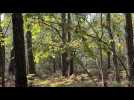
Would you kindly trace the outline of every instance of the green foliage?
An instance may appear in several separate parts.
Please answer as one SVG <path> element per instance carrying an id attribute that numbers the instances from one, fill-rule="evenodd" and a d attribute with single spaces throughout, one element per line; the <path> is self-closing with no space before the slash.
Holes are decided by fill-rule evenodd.
<path id="1" fill-rule="evenodd" d="M 37 64 L 41 64 L 45 63 L 45 64 L 41 66 L 41 70 L 45 70 L 46 66 L 50 68 L 54 62 L 51 61 L 55 60 L 57 65 L 59 67 L 58 63 L 59 59 L 58 57 L 65 52 L 72 51 L 76 53 L 73 55 L 74 61 L 74 66 L 77 67 L 81 66 L 83 62 L 83 66 L 89 67 L 94 65 L 88 63 L 94 63 L 94 60 L 99 59 L 100 61 L 100 49 L 102 49 L 102 55 L 103 59 L 104 67 L 106 66 L 107 68 L 107 53 L 110 52 L 112 57 L 111 45 L 114 41 L 115 43 L 115 48 L 118 55 L 121 56 L 125 54 L 125 47 L 124 26 L 124 18 L 122 14 L 111 13 L 111 30 L 113 35 L 113 39 L 110 38 L 107 29 L 106 14 L 102 13 L 102 20 L 101 18 L 101 14 L 99 13 L 95 14 L 94 16 L 90 16 L 90 14 L 86 16 L 85 15 L 83 16 L 79 14 L 71 13 L 71 22 L 69 25 L 67 20 L 65 26 L 65 30 L 68 34 L 69 31 L 71 35 L 71 39 L 69 42 L 68 37 L 65 44 L 62 43 L 62 30 L 61 13 L 25 13 L 23 14 L 24 22 L 24 32 L 31 31 L 32 33 L 32 41 L 34 60 Z M 47 84 L 52 83 L 48 86 L 67 86 L 73 83 L 74 85 L 75 81 L 73 79 L 69 79 L 67 80 L 63 78 L 57 78 L 59 79 L 51 78 L 56 81 L 48 80 L 43 81 L 37 80 L 35 80 L 37 84 Z M 10 52 L 12 45 L 12 32 L 8 32 L 10 33 L 4 38 L 2 37 L 2 33 L 0 33 L 0 40 L 2 46 L 4 42 L 8 50 L 5 52 Z M 1 23 L 2 28 L 5 33 L 6 28 L 11 20 L 11 15 L 9 14 L 10 15 L 4 14 L 6 15 L 4 19 Z M 114 81 L 112 83 L 113 86 L 119 86 L 122 84 L 119 84 Z M 79 77 L 83 77 L 82 76 L 78 76 L 76 80 L 79 80 L 80 84 L 78 85 L 84 84 L 80 81 Z M 28 75 L 28 79 L 32 79 L 33 75 Z M 88 82 L 85 82 L 86 85 L 91 83 L 89 79 Z M 60 79 L 63 80 L 59 82 Z M 67 15 L 66 18 L 67 19 Z"/>
<path id="2" fill-rule="evenodd" d="M 4 38 L 5 44 L 6 45 L 10 47 L 12 46 L 12 38 L 13 37 L 9 36 Z"/>

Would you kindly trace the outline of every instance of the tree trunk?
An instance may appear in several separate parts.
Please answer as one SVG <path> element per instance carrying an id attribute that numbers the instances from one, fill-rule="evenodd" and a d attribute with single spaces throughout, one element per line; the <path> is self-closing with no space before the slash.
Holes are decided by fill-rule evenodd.
<path id="1" fill-rule="evenodd" d="M 54 57 L 53 62 L 53 72 L 56 73 L 56 59 Z"/>
<path id="2" fill-rule="evenodd" d="M 70 50 L 68 52 L 69 61 L 69 65 L 70 69 L 69 75 L 72 75 L 74 73 L 74 69 L 73 58 L 73 52 L 74 51 Z M 71 27 L 72 22 L 71 19 L 71 15 L 72 14 L 68 13 L 68 26 Z M 71 28 L 69 28 L 68 33 L 68 42 L 71 42 L 72 37 L 71 34 L 71 29 L 70 31 Z"/>
<path id="3" fill-rule="evenodd" d="M 114 40 L 113 35 L 111 29 L 111 16 L 109 12 L 107 15 L 107 28 L 109 35 L 110 39 L 112 40 L 111 45 L 112 50 L 113 54 L 113 60 L 115 71 L 115 73 L 116 81 L 120 82 L 119 71 L 118 66 L 118 62 L 116 54 L 116 49 Z"/>
<path id="4" fill-rule="evenodd" d="M 66 24 L 66 14 L 64 13 L 63 12 L 61 16 L 62 18 L 62 37 L 63 47 L 66 45 L 67 39 Z M 62 75 L 66 77 L 68 76 L 68 65 L 67 58 L 68 54 L 66 50 L 65 50 L 63 54 L 62 55 Z"/>
<path id="5" fill-rule="evenodd" d="M 62 55 L 60 53 L 58 56 L 58 69 L 60 69 L 61 71 L 62 67 Z"/>
<path id="6" fill-rule="evenodd" d="M 111 59 L 110 55 L 111 56 L 110 52 L 107 52 L 107 54 L 108 60 L 107 58 L 108 64 L 108 69 L 112 68 L 111 67 L 111 62 L 110 59 L 111 61 L 110 57 Z"/>
<path id="7" fill-rule="evenodd" d="M 5 37 L 2 31 L 1 22 L 1 18 L 0 21 L 0 72 L 1 70 L 0 74 L 2 75 L 0 75 L 2 78 L 2 87 L 5 87 L 5 48 L 4 37 Z"/>
<path id="8" fill-rule="evenodd" d="M 99 45 L 100 57 L 100 66 L 99 64 L 100 68 L 100 71 L 102 79 L 102 83 L 105 88 L 105 82 L 104 73 L 103 62 L 102 49 L 101 44 Z"/>
<path id="9" fill-rule="evenodd" d="M 15 57 L 14 48 L 11 49 L 10 58 L 10 62 L 8 71 L 9 73 L 9 77 L 10 75 L 12 80 L 13 78 L 13 77 L 15 74 L 15 63 L 16 65 L 15 61 Z"/>
<path id="10" fill-rule="evenodd" d="M 97 43 L 100 56 L 99 57 L 100 60 L 98 64 L 98 60 L 96 58 L 96 63 L 98 66 L 99 71 L 100 73 L 102 84 L 102 86 L 106 87 L 107 85 L 105 79 L 106 81 L 107 76 L 106 71 L 107 71 L 103 65 L 103 59 L 102 48 L 102 44 L 101 43 Z M 98 36 L 98 34 L 96 34 L 96 37 L 102 39 L 104 35 L 103 26 L 103 21 L 102 14 L 103 16 L 102 12 L 100 16 L 101 20 L 100 24 L 101 26 L 101 37 Z"/>
<path id="11" fill-rule="evenodd" d="M 131 13 L 127 13 L 125 14 L 126 22 L 126 40 L 127 50 L 128 58 L 129 72 L 129 82 L 130 82 L 129 86 L 133 86 L 134 74 L 134 60 L 133 62 L 134 58 L 133 60 L 134 53 L 133 49 L 134 51 L 133 46 L 133 31 L 132 18 Z"/>
<path id="12" fill-rule="evenodd" d="M 32 74 L 36 74 L 35 67 L 34 59 L 33 55 L 32 46 L 32 35 L 31 31 L 27 31 L 26 37 L 27 39 L 27 49 L 28 59 L 29 73 Z"/>
<path id="13" fill-rule="evenodd" d="M 71 76 L 74 72 L 74 65 L 73 61 L 74 63 L 73 58 L 73 53 L 71 51 L 71 55 L 70 64 L 70 74 Z"/>
<path id="14" fill-rule="evenodd" d="M 15 59 L 16 67 L 15 65 L 16 70 L 15 77 L 16 78 L 15 82 L 15 86 L 18 87 L 27 87 L 27 83 L 26 70 L 26 66 L 25 53 L 24 38 L 23 22 L 23 17 L 21 13 L 13 13 L 12 15 L 13 31 L 13 37 L 14 45 L 15 55 Z"/>

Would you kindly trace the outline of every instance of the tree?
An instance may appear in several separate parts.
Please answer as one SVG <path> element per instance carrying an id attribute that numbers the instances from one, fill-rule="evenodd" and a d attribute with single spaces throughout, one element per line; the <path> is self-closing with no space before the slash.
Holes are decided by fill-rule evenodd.
<path id="1" fill-rule="evenodd" d="M 62 13 L 61 15 L 62 21 L 62 38 L 63 46 L 62 47 L 64 48 L 66 44 L 67 40 L 67 33 L 66 28 L 67 24 L 66 23 L 66 13 Z M 68 54 L 66 50 L 65 50 L 62 55 L 62 75 L 66 77 L 68 76 L 68 63 L 67 58 Z"/>
<path id="2" fill-rule="evenodd" d="M 27 49 L 28 59 L 29 73 L 31 74 L 35 74 L 36 73 L 35 69 L 35 65 L 34 60 L 32 48 L 32 35 L 31 31 L 27 31 L 26 35 L 27 43 Z"/>
<path id="3" fill-rule="evenodd" d="M 2 87 L 5 87 L 5 46 L 4 39 L 5 37 L 3 31 L 2 33 L 1 21 L 1 17 L 0 19 L 0 72 L 1 70 L 0 75 L 2 78 Z M 1 16 L 1 13 L 0 15 Z"/>
<path id="4" fill-rule="evenodd" d="M 131 13 L 127 13 L 125 14 L 126 22 L 126 38 L 127 52 L 128 58 L 129 72 L 129 79 L 130 83 L 129 86 L 133 86 L 134 74 L 134 61 L 132 60 L 134 60 L 133 56 L 134 56 L 133 41 L 133 31 L 132 18 Z"/>
<path id="5" fill-rule="evenodd" d="M 109 12 L 107 15 L 107 20 L 106 18 L 107 22 L 107 30 L 109 34 L 109 36 L 111 40 L 111 46 L 113 54 L 113 60 L 115 71 L 116 76 L 115 74 L 116 78 L 116 79 L 119 83 L 120 80 L 119 75 L 118 62 L 117 56 L 116 53 L 116 48 L 113 34 L 111 28 L 111 16 Z M 110 60 L 108 56 L 108 63 L 110 63 L 109 60 Z M 107 55 L 110 56 L 110 54 Z"/>
<path id="6" fill-rule="evenodd" d="M 26 58 L 27 66 L 27 73 L 34 74 L 36 74 L 35 67 L 35 65 L 33 53 L 32 38 L 32 24 L 31 26 L 32 21 L 31 20 L 33 16 L 31 15 L 33 14 L 27 14 L 29 13 L 25 14 L 24 19 L 24 23 L 26 24 L 24 24 L 26 32 L 26 56 L 27 60 Z"/>
<path id="7" fill-rule="evenodd" d="M 16 78 L 15 82 L 15 86 L 18 87 L 27 87 L 27 81 L 26 72 L 26 68 L 25 53 L 24 38 L 23 22 L 23 17 L 21 13 L 13 13 L 12 16 L 13 32 L 13 39 L 14 45 L 15 55 L 15 59 L 16 67 L 15 65 L 16 70 L 15 77 Z"/>
<path id="8" fill-rule="evenodd" d="M 69 75 L 72 75 L 74 73 L 74 69 L 73 58 L 73 51 L 71 50 L 69 50 L 69 56 L 68 54 L 69 58 L 69 64 L 70 70 Z M 71 30 L 72 32 L 71 27 L 72 22 L 71 19 L 71 15 L 72 14 L 68 13 L 68 26 L 70 26 L 68 30 L 68 42 L 71 42 L 72 36 Z"/>
<path id="9" fill-rule="evenodd" d="M 106 87 L 107 87 L 106 78 L 107 80 L 107 71 L 105 67 L 104 69 L 103 60 L 103 54 L 102 53 L 103 49 L 102 48 L 102 44 L 100 42 L 98 45 L 100 53 L 100 66 L 101 72 L 100 70 L 101 73 L 103 86 Z M 104 35 L 103 22 L 103 14 L 102 12 L 100 16 L 101 20 L 101 24 L 100 22 L 101 28 L 101 37 L 100 38 L 102 39 Z"/>
<path id="10" fill-rule="evenodd" d="M 111 61 L 110 57 L 111 59 L 111 54 L 109 50 L 107 53 L 107 57 L 108 69 L 111 68 L 111 62 L 110 59 Z"/>
<path id="11" fill-rule="evenodd" d="M 15 75 L 15 63 L 16 65 L 15 61 L 15 57 L 14 48 L 12 48 L 11 51 L 10 55 L 10 59 L 9 70 L 8 68 L 9 76 L 10 74 L 13 80 L 13 75 Z"/>

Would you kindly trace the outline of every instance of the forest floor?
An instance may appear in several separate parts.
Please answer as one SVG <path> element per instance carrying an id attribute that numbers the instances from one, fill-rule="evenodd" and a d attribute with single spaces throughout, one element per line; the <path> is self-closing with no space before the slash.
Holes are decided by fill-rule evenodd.
<path id="1" fill-rule="evenodd" d="M 102 83 L 101 79 L 99 79 L 95 76 L 91 77 L 93 78 L 90 77 L 86 74 L 82 74 L 74 75 L 74 74 L 69 77 L 66 78 L 61 76 L 60 74 L 54 74 L 52 75 L 47 77 L 47 75 L 45 79 L 35 78 L 31 79 L 33 78 L 30 79 L 29 77 L 29 82 L 28 80 L 29 86 L 36 87 L 103 87 L 103 83 Z M 109 74 L 108 77 L 108 79 L 106 80 L 108 88 L 109 87 L 126 87 L 128 86 L 128 82 L 123 71 L 122 73 L 121 71 L 120 76 L 120 83 L 117 82 L 113 80 L 112 75 L 114 74 Z"/>
<path id="2" fill-rule="evenodd" d="M 74 75 L 74 74 L 69 77 L 66 78 L 61 76 L 62 75 L 55 73 L 57 74 L 47 75 L 46 75 L 44 79 L 42 78 L 40 78 L 36 76 L 29 75 L 28 78 L 28 86 L 31 87 L 103 87 L 103 85 L 101 79 L 99 79 L 95 76 L 94 75 L 91 79 L 87 74 L 82 74 Z M 128 82 L 126 78 L 125 77 L 124 73 L 123 71 L 120 75 L 121 82 L 119 83 L 115 81 L 114 81 L 112 77 L 113 77 L 111 73 L 111 76 L 109 73 L 109 78 L 106 80 L 108 87 L 126 87 L 128 86 Z M 6 87 L 14 87 L 15 85 L 14 81 L 15 82 L 16 81 L 10 80 L 6 80 Z"/>

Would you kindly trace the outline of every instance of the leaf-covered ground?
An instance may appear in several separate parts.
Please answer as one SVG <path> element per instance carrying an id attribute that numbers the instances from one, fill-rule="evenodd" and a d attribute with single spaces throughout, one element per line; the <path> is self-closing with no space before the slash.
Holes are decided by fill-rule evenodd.
<path id="1" fill-rule="evenodd" d="M 31 74 L 32 75 L 28 75 L 28 86 L 31 87 L 102 87 L 103 85 L 101 79 L 98 79 L 98 77 L 94 76 L 91 78 L 86 74 L 72 75 L 71 76 L 66 78 L 61 76 L 61 74 L 60 74 L 44 75 L 44 78 L 40 78 L 37 76 L 35 76 Z M 120 75 L 121 81 L 122 82 L 118 83 L 117 82 L 113 80 L 113 74 L 109 74 L 109 78 L 106 81 L 108 85 L 108 87 L 126 87 L 128 86 L 128 82 L 123 71 L 122 73 L 121 71 Z M 6 87 L 14 87 L 15 85 L 14 80 L 12 80 L 6 79 Z"/>
<path id="2" fill-rule="evenodd" d="M 98 78 L 96 76 L 92 77 L 92 80 L 87 74 L 73 75 L 67 78 L 61 76 L 56 74 L 52 75 L 45 79 L 33 78 L 31 78 L 31 80 L 29 76 L 29 81 L 28 80 L 29 86 L 36 87 L 102 87 L 103 85 L 102 86 L 102 82 L 99 78 L 99 81 Z M 123 71 L 120 75 L 122 76 L 120 76 L 121 78 L 121 82 L 119 83 L 115 82 L 117 81 L 112 80 L 112 74 L 111 77 L 109 73 L 109 76 L 108 80 L 106 80 L 106 81 L 109 87 L 119 87 L 117 86 L 123 87 L 127 87 L 128 83 L 128 81 L 126 80 L 124 72 Z"/>
<path id="3" fill-rule="evenodd" d="M 73 75 L 67 78 L 61 77 L 62 76 L 56 77 L 58 76 L 52 76 L 44 80 L 43 80 L 36 78 L 32 80 L 29 80 L 29 85 L 35 86 L 38 87 L 38 86 L 41 87 L 39 86 L 44 87 L 77 87 L 90 86 L 94 86 L 93 82 L 91 81 L 93 80 L 89 80 L 87 76 L 83 74 L 84 75 L 79 76 L 81 75 L 77 76 Z"/>

